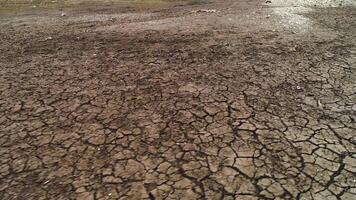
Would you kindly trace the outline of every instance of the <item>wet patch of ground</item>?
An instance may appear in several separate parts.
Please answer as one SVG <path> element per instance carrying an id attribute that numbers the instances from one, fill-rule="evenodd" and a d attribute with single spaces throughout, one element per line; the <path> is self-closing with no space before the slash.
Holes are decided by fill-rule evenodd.
<path id="1" fill-rule="evenodd" d="M 40 13 L 2 14 L 0 21 L 0 199 L 272 199 L 354 199 L 356 191 L 356 150 L 356 92 L 355 43 L 356 11 L 354 7 L 302 6 L 274 5 L 261 1 L 211 1 L 207 4 L 170 4 L 162 8 L 92 7 L 44 11 Z M 214 13 L 192 12 L 201 9 L 217 9 Z"/>
<path id="2" fill-rule="evenodd" d="M 186 4 L 191 5 L 205 4 L 209 2 L 208 0 L 30 0 L 0 0 L 0 13 L 32 13 L 38 13 L 46 11 L 63 10 L 78 10 L 85 11 L 94 11 L 98 12 L 105 10 L 125 11 L 133 9 L 142 9 L 146 10 L 150 8 L 157 8 L 168 7 L 173 5 L 177 6 L 186 5 Z"/>

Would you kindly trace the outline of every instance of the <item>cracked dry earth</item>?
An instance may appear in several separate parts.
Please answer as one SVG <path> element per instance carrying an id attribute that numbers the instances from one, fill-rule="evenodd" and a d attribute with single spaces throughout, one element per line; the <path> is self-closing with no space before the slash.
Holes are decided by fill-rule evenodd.
<path id="1" fill-rule="evenodd" d="M 282 199 L 349 200 L 356 199 L 356 122 L 356 75 L 355 54 L 356 32 L 355 7 L 342 7 L 268 4 L 256 1 L 216 1 L 199 5 L 186 4 L 152 9 L 113 7 L 71 10 L 62 18 L 58 12 L 48 11 L 19 15 L 3 14 L 0 20 L 0 199 L 76 199 L 80 200 L 105 199 Z M 199 9 L 217 9 L 217 13 L 191 13 Z"/>

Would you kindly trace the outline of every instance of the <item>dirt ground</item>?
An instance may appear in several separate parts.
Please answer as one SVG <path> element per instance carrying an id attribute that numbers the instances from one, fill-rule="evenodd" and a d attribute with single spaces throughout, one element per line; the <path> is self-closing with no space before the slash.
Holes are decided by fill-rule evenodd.
<path id="1" fill-rule="evenodd" d="M 15 4 L 4 1 L 0 19 L 0 200 L 75 199 L 81 200 L 124 199 L 224 199 L 253 200 L 257 199 L 356 200 L 356 9 L 354 0 L 291 1 L 272 0 L 270 4 L 263 0 L 193 0 L 185 1 L 127 2 L 102 4 L 43 7 L 21 4 L 25 9 L 17 10 Z M 193 12 L 213 8 L 217 12 Z"/>

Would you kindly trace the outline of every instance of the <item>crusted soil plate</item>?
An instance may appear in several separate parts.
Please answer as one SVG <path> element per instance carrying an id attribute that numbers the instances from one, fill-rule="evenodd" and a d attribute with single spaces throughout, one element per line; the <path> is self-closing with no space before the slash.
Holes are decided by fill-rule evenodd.
<path id="1" fill-rule="evenodd" d="M 4 6 L 0 15 L 0 199 L 76 199 L 80 200 L 107 199 L 223 199 L 252 200 L 256 199 L 355 200 L 356 188 L 356 10 L 351 4 L 335 2 L 331 5 L 302 3 L 290 4 L 286 1 L 236 0 L 167 1 L 156 3 L 114 2 L 48 6 L 41 1 L 25 2 L 19 10 L 17 4 L 1 1 Z M 194 11 L 216 9 L 211 13 Z"/>

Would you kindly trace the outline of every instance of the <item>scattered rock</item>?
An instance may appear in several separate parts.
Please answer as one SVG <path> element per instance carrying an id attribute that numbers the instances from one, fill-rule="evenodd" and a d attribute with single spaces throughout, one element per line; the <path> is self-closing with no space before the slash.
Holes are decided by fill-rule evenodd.
<path id="1" fill-rule="evenodd" d="M 102 173 L 105 177 L 107 175 L 111 175 L 112 173 L 112 169 L 110 168 L 106 168 L 105 170 L 104 168 Z"/>
<path id="2" fill-rule="evenodd" d="M 214 9 L 199 9 L 201 10 L 191 11 L 194 13 L 214 13 L 217 11 Z"/>
<path id="3" fill-rule="evenodd" d="M 320 98 L 317 102 L 318 107 L 322 109 L 323 107 L 323 103 L 322 105 Z"/>
<path id="4" fill-rule="evenodd" d="M 14 113 L 20 111 L 22 108 L 22 104 L 23 103 L 19 102 L 13 107 L 12 112 Z"/>

